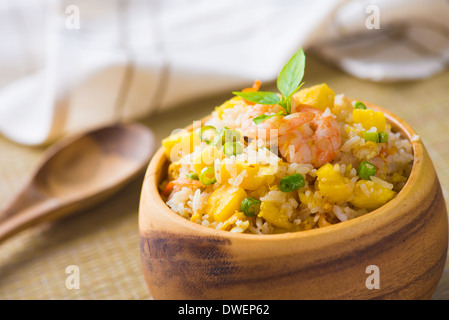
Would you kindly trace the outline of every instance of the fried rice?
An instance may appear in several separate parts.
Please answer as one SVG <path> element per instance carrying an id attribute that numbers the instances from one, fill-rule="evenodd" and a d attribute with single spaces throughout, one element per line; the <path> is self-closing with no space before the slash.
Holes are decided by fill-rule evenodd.
<path id="1" fill-rule="evenodd" d="M 320 110 L 321 116 L 334 119 L 338 125 L 339 141 L 332 160 L 318 166 L 309 161 L 298 162 L 290 161 L 276 149 L 277 145 L 259 137 L 248 138 L 245 134 L 245 115 L 258 106 L 239 97 L 235 97 L 218 106 L 203 125 L 196 123 L 192 131 L 181 130 L 164 139 L 163 146 L 170 163 L 166 178 L 160 185 L 161 195 L 172 211 L 193 222 L 214 229 L 238 233 L 269 234 L 303 231 L 318 228 L 322 228 L 356 218 L 380 207 L 395 197 L 405 185 L 413 164 L 413 151 L 411 142 L 392 130 L 392 126 L 385 120 L 384 125 L 377 126 L 373 114 L 382 120 L 384 114 L 372 110 L 361 103 L 366 109 L 356 109 L 356 102 L 343 94 L 335 95 L 327 85 L 322 84 L 296 92 L 292 98 L 294 105 L 303 105 Z M 238 142 L 232 141 L 234 149 L 216 137 L 227 129 L 237 133 Z M 281 190 L 282 183 L 297 177 L 301 183 L 300 187 Z M 375 167 L 375 173 L 366 174 L 361 167 L 365 162 Z M 309 125 L 306 136 L 312 136 L 317 129 Z M 204 128 L 208 129 L 210 136 L 205 135 Z"/>

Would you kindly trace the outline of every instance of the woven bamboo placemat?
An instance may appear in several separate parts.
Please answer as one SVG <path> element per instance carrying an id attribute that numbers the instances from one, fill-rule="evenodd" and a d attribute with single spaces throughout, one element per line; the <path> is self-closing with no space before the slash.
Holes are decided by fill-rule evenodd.
<path id="1" fill-rule="evenodd" d="M 138 205 L 143 173 L 119 193 L 99 206 L 50 224 L 46 224 L 23 232 L 0 246 L 0 299 L 151 299 L 142 275 L 139 252 L 138 225 Z M 449 205 L 449 98 L 448 94 L 449 80 L 449 70 L 423 81 L 388 84 L 382 84 L 359 80 L 323 63 L 312 56 L 308 56 L 305 81 L 307 87 L 324 81 L 337 93 L 344 93 L 350 97 L 365 100 L 388 108 L 408 122 L 418 133 L 425 144 L 433 161 L 442 185 L 447 205 Z M 20 146 L 0 137 L 0 209 L 6 205 L 23 185 L 45 149 Z M 151 128 L 159 141 L 176 128 L 181 128 L 211 112 L 213 107 L 231 96 L 228 92 L 223 95 L 197 101 L 189 101 L 181 108 L 151 116 L 140 121 Z M 449 299 L 449 267 L 448 262 L 433 299 Z M 71 274 L 69 266 L 76 266 L 80 276 L 79 289 L 71 289 L 66 283 Z M 263 84 L 266 88 L 274 84 Z"/>

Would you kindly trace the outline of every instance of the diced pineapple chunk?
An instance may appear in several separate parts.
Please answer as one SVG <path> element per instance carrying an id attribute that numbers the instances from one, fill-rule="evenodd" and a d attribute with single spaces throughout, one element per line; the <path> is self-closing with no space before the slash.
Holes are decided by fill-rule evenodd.
<path id="1" fill-rule="evenodd" d="M 335 170 L 333 165 L 328 163 L 317 170 L 317 176 L 318 188 L 321 194 L 327 199 L 332 202 L 336 203 L 341 202 L 345 202 L 352 198 L 353 194 L 353 190 L 354 186 L 350 179 L 347 178 L 340 174 L 340 171 Z"/>
<path id="2" fill-rule="evenodd" d="M 351 100 L 342 94 L 338 95 L 336 95 L 334 99 L 334 105 L 333 109 L 331 109 L 332 113 L 336 116 L 338 121 L 342 121 L 347 122 L 348 116 L 349 115 L 353 116 L 352 115 L 352 111 L 354 107 Z"/>
<path id="3" fill-rule="evenodd" d="M 249 226 L 249 222 L 247 218 L 244 214 L 244 213 L 239 211 L 235 213 L 229 218 L 221 225 L 220 230 L 231 231 L 231 232 L 240 233 L 245 231 Z"/>
<path id="4" fill-rule="evenodd" d="M 395 174 L 394 172 L 391 178 L 391 181 L 393 184 L 401 182 L 405 182 L 407 181 L 407 177 L 406 177 L 399 173 L 395 172 Z"/>
<path id="5" fill-rule="evenodd" d="M 245 221 L 236 222 L 235 226 L 230 230 L 230 232 L 235 233 L 243 233 L 247 228 L 248 230 L 249 225 L 249 221 L 247 220 Z"/>
<path id="6" fill-rule="evenodd" d="M 233 108 L 236 104 L 243 101 L 244 100 L 240 97 L 236 96 L 231 99 L 228 100 L 219 106 L 214 108 L 217 113 L 217 116 L 221 119 L 223 119 L 223 114 L 225 109 Z"/>
<path id="7" fill-rule="evenodd" d="M 201 143 L 201 139 L 196 131 L 179 130 L 181 131 L 177 132 L 162 140 L 162 144 L 166 157 L 172 162 L 176 162 L 182 157 L 193 152 L 195 146 L 199 145 Z"/>
<path id="8" fill-rule="evenodd" d="M 271 174 L 266 175 L 267 170 L 264 170 L 269 166 L 265 165 L 262 165 L 239 162 L 237 163 L 232 163 L 228 164 L 222 163 L 221 167 L 220 172 L 221 183 L 228 183 L 230 178 L 235 178 L 239 175 L 245 170 L 246 174 L 239 186 L 247 190 L 255 190 L 260 188 L 273 182 L 275 178 L 275 176 Z"/>
<path id="9" fill-rule="evenodd" d="M 202 219 L 202 214 L 198 212 L 195 213 L 191 216 L 190 221 L 194 222 L 198 222 L 197 221 Z"/>
<path id="10" fill-rule="evenodd" d="M 207 146 L 199 153 L 194 157 L 193 162 L 194 171 L 198 174 L 200 174 L 200 173 L 203 168 L 208 166 L 213 167 L 214 165 L 214 161 L 217 159 L 222 159 L 223 157 L 222 153 L 217 147 L 213 146 Z"/>
<path id="11" fill-rule="evenodd" d="M 171 162 L 168 168 L 168 179 L 171 180 L 175 180 L 178 178 L 180 169 L 181 167 L 181 163 L 177 162 Z"/>
<path id="12" fill-rule="evenodd" d="M 320 195 L 319 197 L 315 196 L 313 192 L 307 187 L 306 188 L 302 188 L 298 190 L 298 194 L 300 202 L 304 205 L 310 208 L 319 207 L 323 205 L 322 197 Z"/>
<path id="13" fill-rule="evenodd" d="M 285 212 L 281 210 L 280 204 L 274 202 L 268 201 L 262 201 L 260 208 L 260 212 L 257 216 L 264 218 L 268 222 L 274 226 L 288 230 L 294 230 L 294 225 L 289 219 Z"/>
<path id="14" fill-rule="evenodd" d="M 295 94 L 295 98 L 298 103 L 306 104 L 314 107 L 324 111 L 328 108 L 332 110 L 334 106 L 334 101 L 335 95 L 333 90 L 328 87 L 325 83 L 317 85 L 307 88 L 303 89 L 299 91 Z"/>
<path id="15" fill-rule="evenodd" d="M 353 109 L 353 122 L 362 124 L 363 127 L 367 130 L 371 129 L 372 127 L 376 127 L 378 132 L 385 132 L 386 120 L 384 115 L 382 112 L 376 111 L 369 109 Z"/>
<path id="16" fill-rule="evenodd" d="M 221 185 L 218 189 L 214 190 L 208 200 L 207 207 L 207 211 L 209 215 L 213 217 L 215 221 L 219 222 L 223 222 L 230 218 L 235 212 L 240 211 L 241 202 L 248 196 L 242 187 L 234 187 L 230 185 Z"/>
<path id="17" fill-rule="evenodd" d="M 376 209 L 380 207 L 396 196 L 396 192 L 373 182 L 369 180 L 360 180 L 355 184 L 354 193 L 354 198 L 349 202 L 359 208 L 370 210 Z"/>

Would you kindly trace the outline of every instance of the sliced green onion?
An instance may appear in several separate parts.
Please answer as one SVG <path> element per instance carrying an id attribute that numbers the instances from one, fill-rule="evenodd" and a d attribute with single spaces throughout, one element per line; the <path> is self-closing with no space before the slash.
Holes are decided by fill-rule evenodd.
<path id="1" fill-rule="evenodd" d="M 251 217 L 255 216 L 259 213 L 261 201 L 253 197 L 247 197 L 241 202 L 240 209 L 245 215 L 246 216 Z"/>
<path id="2" fill-rule="evenodd" d="M 370 177 L 375 175 L 377 170 L 375 166 L 371 163 L 367 161 L 362 161 L 358 169 L 358 174 L 361 179 L 366 180 L 370 180 Z"/>
<path id="3" fill-rule="evenodd" d="M 304 177 L 300 174 L 295 174 L 288 176 L 281 179 L 280 184 L 280 190 L 283 192 L 288 192 L 297 190 L 305 186 L 305 181 Z"/>
<path id="4" fill-rule="evenodd" d="M 388 142 L 388 133 L 384 132 L 369 132 L 365 131 L 363 134 L 364 136 L 364 140 L 367 141 L 372 141 L 376 143 L 384 143 Z"/>
<path id="5" fill-rule="evenodd" d="M 223 147 L 223 151 L 226 156 L 229 156 L 241 154 L 243 152 L 243 148 L 241 144 L 237 142 L 226 142 Z"/>
<path id="6" fill-rule="evenodd" d="M 191 180 L 199 180 L 198 174 L 195 172 L 189 172 L 191 173 L 187 174 L 187 177 Z"/>
<path id="7" fill-rule="evenodd" d="M 215 127 L 211 126 L 202 126 L 199 132 L 200 139 L 208 144 L 216 144 L 216 142 L 219 136 L 219 132 Z M 210 137 L 210 132 L 208 131 L 213 131 L 212 140 Z"/>
<path id="8" fill-rule="evenodd" d="M 200 174 L 199 179 L 204 185 L 209 185 L 213 184 L 217 181 L 215 177 L 215 173 L 214 168 L 210 167 L 205 167 L 201 170 Z"/>
<path id="9" fill-rule="evenodd" d="M 242 136 L 240 132 L 240 131 L 232 129 L 226 127 L 220 131 L 220 135 L 222 139 L 222 143 L 223 145 L 228 142 L 237 142 L 241 140 Z"/>
<path id="10" fill-rule="evenodd" d="M 369 132 L 365 131 L 363 134 L 365 142 L 366 141 L 371 141 L 377 143 L 379 143 L 379 134 L 376 130 L 376 132 Z"/>
<path id="11" fill-rule="evenodd" d="M 354 105 L 355 109 L 367 109 L 366 105 L 362 102 L 360 101 L 356 101 Z"/>
<path id="12" fill-rule="evenodd" d="M 388 133 L 384 132 L 380 132 L 379 135 L 380 144 L 381 143 L 387 143 L 388 141 Z"/>

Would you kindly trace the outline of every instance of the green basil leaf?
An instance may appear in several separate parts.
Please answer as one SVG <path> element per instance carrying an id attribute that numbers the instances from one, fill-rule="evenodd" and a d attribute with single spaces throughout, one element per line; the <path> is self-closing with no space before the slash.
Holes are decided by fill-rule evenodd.
<path id="1" fill-rule="evenodd" d="M 305 61 L 305 55 L 303 49 L 299 49 L 291 58 L 283 68 L 280 73 L 277 80 L 277 86 L 279 91 L 286 97 L 291 96 L 299 86 L 304 75 Z"/>
<path id="2" fill-rule="evenodd" d="M 304 84 L 304 82 L 302 82 L 291 94 L 287 97 L 288 99 L 292 97 L 291 96 L 299 90 Z"/>
<path id="3" fill-rule="evenodd" d="M 275 93 L 271 92 L 266 92 L 259 91 L 255 92 L 234 92 L 232 93 L 244 99 L 255 103 L 272 105 L 277 104 L 281 101 L 280 100 L 279 96 Z"/>
<path id="4" fill-rule="evenodd" d="M 288 108 L 288 101 L 284 96 L 278 104 L 285 110 L 286 115 L 290 114 Z"/>
<path id="5" fill-rule="evenodd" d="M 275 114 L 267 115 L 265 115 L 263 114 L 258 116 L 252 119 L 255 124 L 258 124 L 270 118 L 275 116 L 284 115 L 284 113 L 285 112 L 281 111 Z"/>

